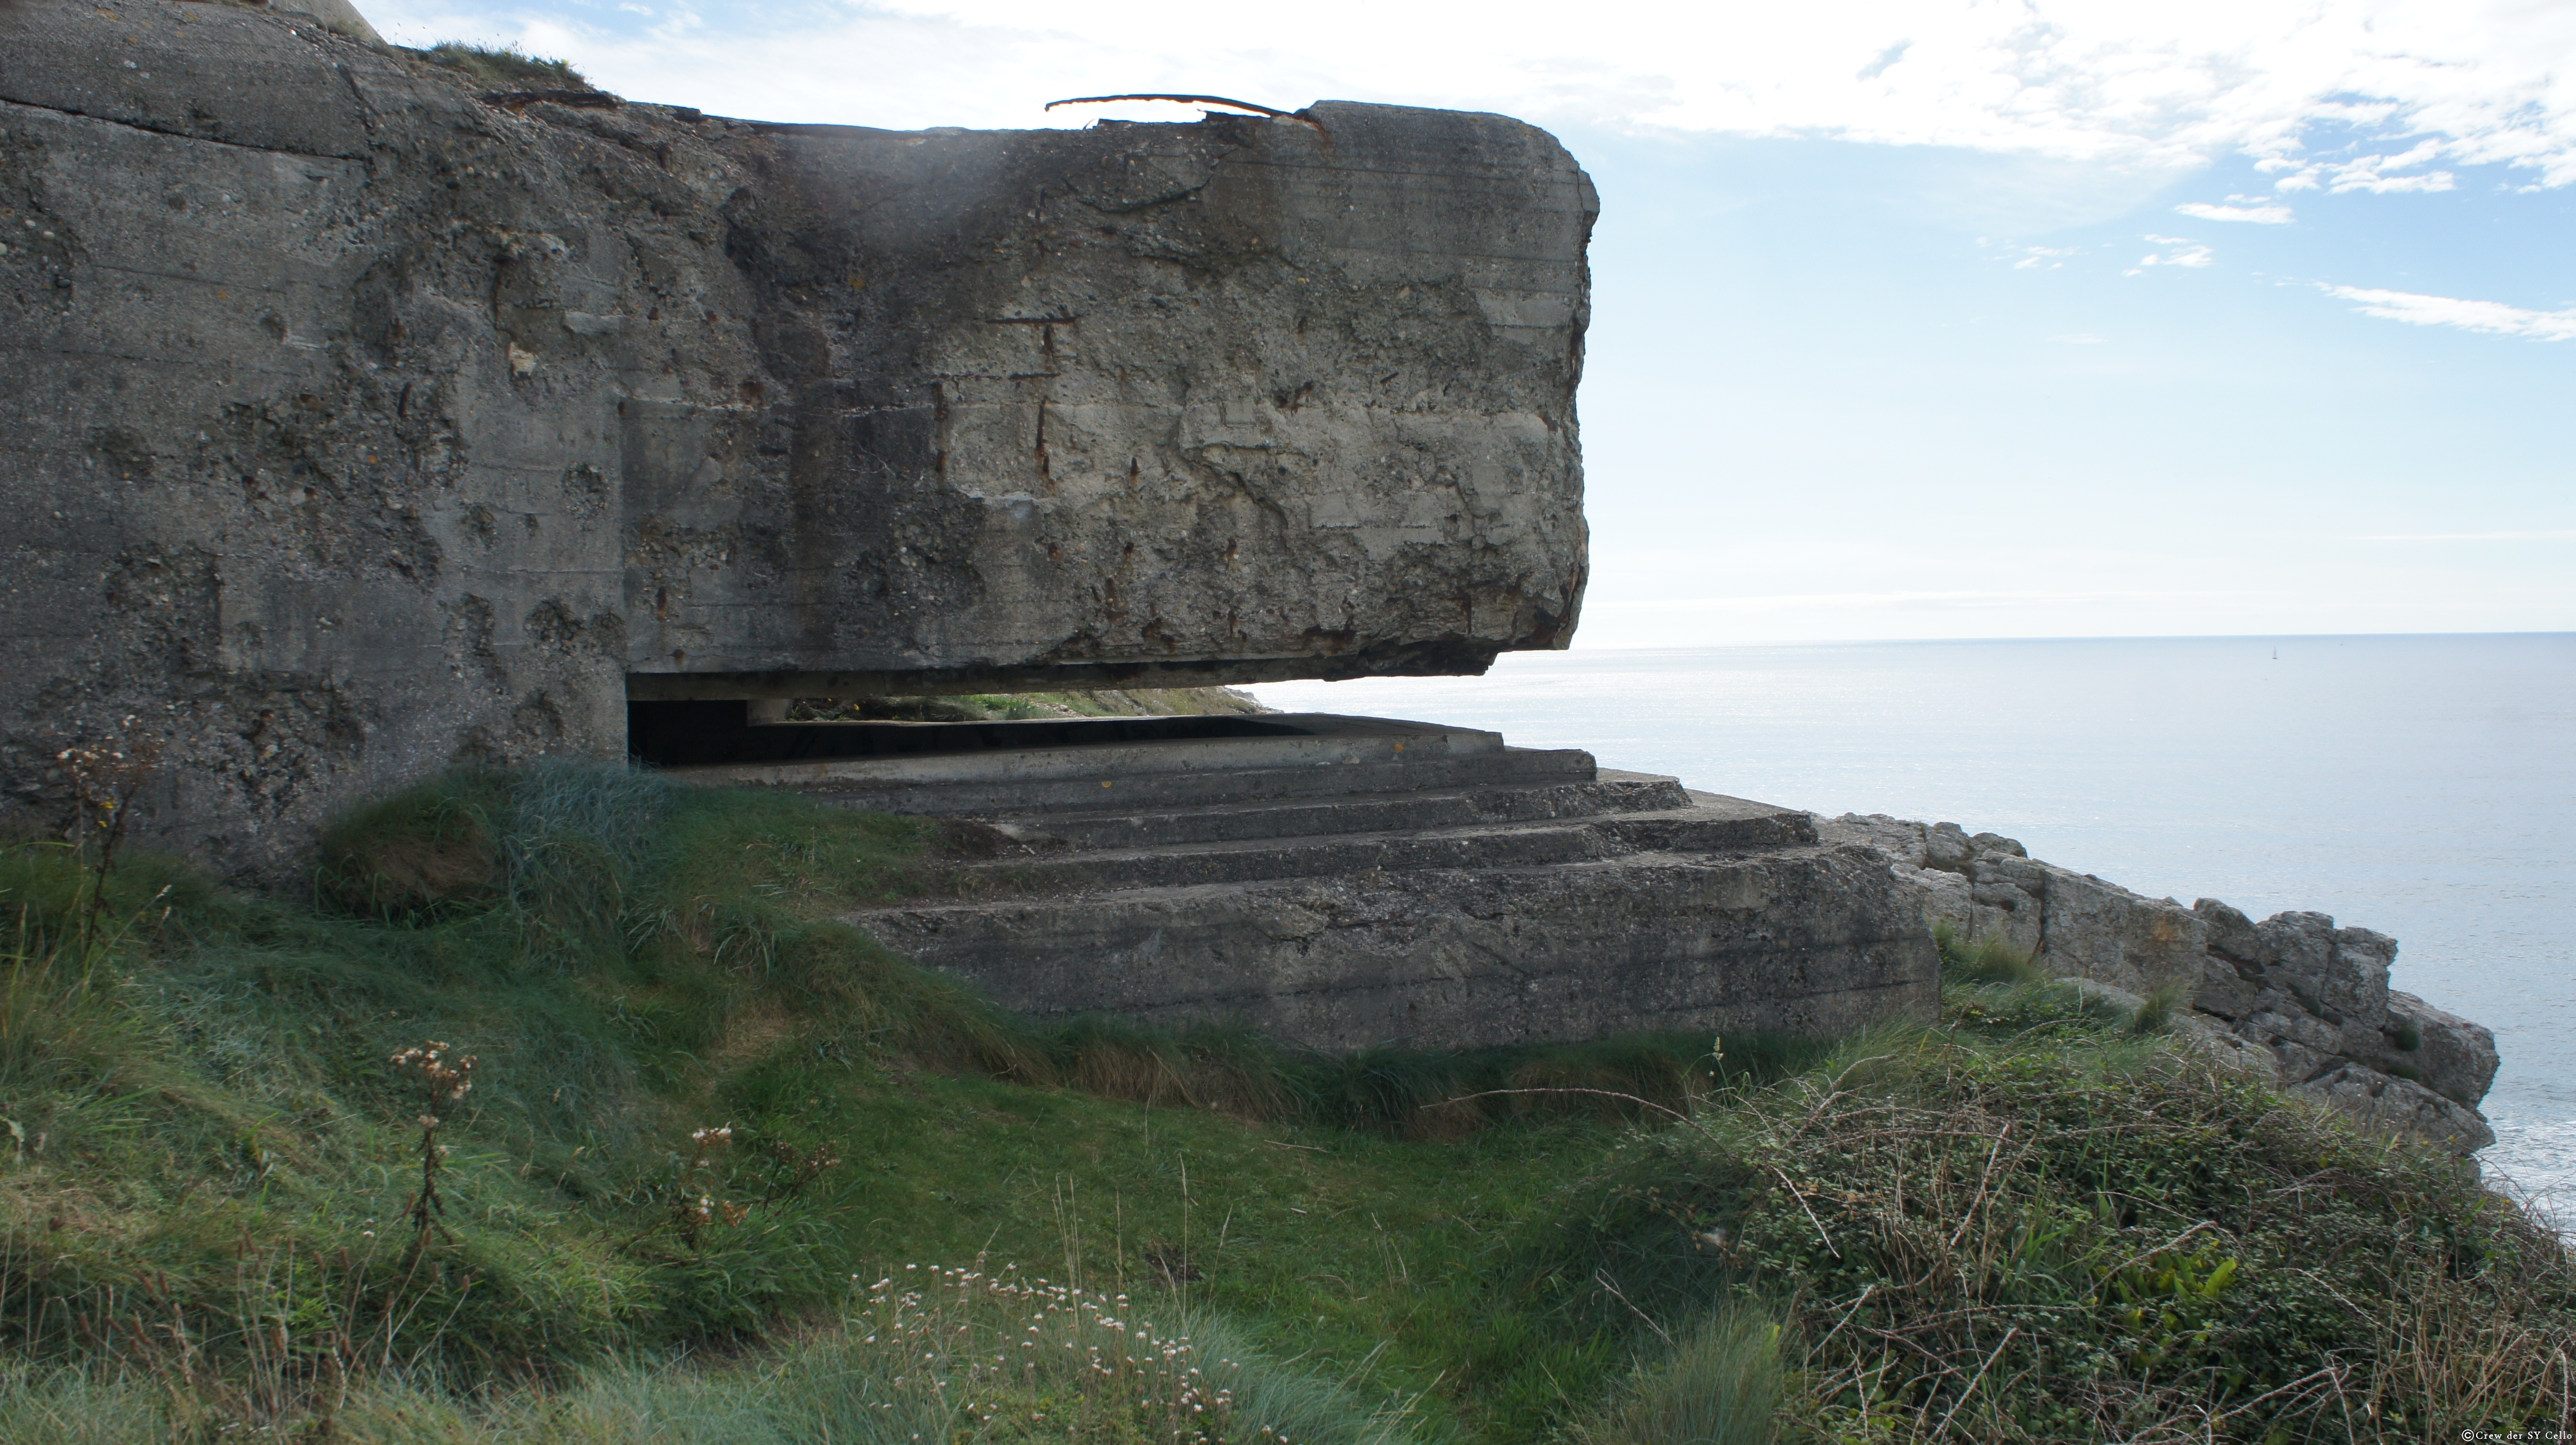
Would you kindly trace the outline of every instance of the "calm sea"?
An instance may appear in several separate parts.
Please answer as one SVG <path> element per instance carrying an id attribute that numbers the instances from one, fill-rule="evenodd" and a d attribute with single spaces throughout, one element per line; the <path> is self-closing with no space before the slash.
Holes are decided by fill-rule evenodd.
<path id="1" fill-rule="evenodd" d="M 2395 985 L 2494 1029 L 2503 1063 L 2485 1107 L 2500 1140 L 2481 1160 L 2570 1224 L 2576 1224 L 2576 897 L 2576 633 L 2507 635 L 1841 643 L 1508 655 L 1483 679 L 1397 679 L 1267 685 L 1254 690 L 1272 707 L 1400 717 L 1497 729 L 1516 745 L 1587 747 L 1608 767 L 1677 775 L 1689 786 L 1824 812 L 1881 812 L 2013 835 L 2037 857 L 2156 895 L 2221 898 L 2255 915 L 2310 908 L 2399 938 Z"/>

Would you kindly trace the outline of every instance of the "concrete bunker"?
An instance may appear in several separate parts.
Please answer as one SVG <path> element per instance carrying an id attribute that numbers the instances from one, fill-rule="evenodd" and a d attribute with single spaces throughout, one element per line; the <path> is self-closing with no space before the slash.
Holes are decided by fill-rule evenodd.
<path id="1" fill-rule="evenodd" d="M 1603 770 L 1580 750 L 1515 748 L 1482 729 L 1312 714 L 937 727 L 771 723 L 779 700 L 1481 672 L 1501 651 L 1566 645 L 1587 578 L 1578 424 L 1593 188 L 1551 136 L 1507 117 L 1324 102 L 1297 116 L 1030 132 L 899 132 L 730 120 L 652 104 L 484 98 L 450 72 L 259 9 L 127 0 L 118 8 L 0 7 L 0 223 L 46 240 L 0 254 L 0 502 L 24 522 L 0 540 L 18 624 L 0 638 L 0 788 L 40 811 L 62 742 L 145 728 L 167 748 L 140 833 L 244 876 L 288 876 L 325 816 L 447 767 L 635 754 L 697 780 L 791 786 L 845 805 L 975 820 L 1020 851 L 966 866 L 960 898 L 851 918 L 896 949 L 1032 1012 L 1099 1009 L 1167 1023 L 1233 1017 L 1318 1048 L 1589 1037 L 1631 1028 L 1835 1031 L 1929 1007 L 1936 981 L 1921 910 L 1875 857 L 1820 846 L 1806 814 Z"/>
<path id="2" fill-rule="evenodd" d="M 41 242 L 0 252 L 0 503 L 25 522 L 0 540 L 13 624 L 0 639 L 0 796 L 39 816 L 59 804 L 51 760 L 67 743 L 148 731 L 168 761 L 138 820 L 141 837 L 248 876 L 278 876 L 331 812 L 452 765 L 628 755 L 634 717 L 649 756 L 693 704 L 814 696 L 1166 686 L 1482 670 L 1503 650 L 1564 646 L 1578 620 L 1586 566 L 1575 399 L 1587 312 L 1592 186 L 1551 136 L 1507 117 L 1324 102 L 1300 115 L 1057 131 L 917 133 L 734 120 L 642 103 L 485 98 L 458 75 L 267 9 L 131 0 L 114 14 L 73 6 L 0 7 L 0 218 Z"/>
<path id="3" fill-rule="evenodd" d="M 345 0 L 238 6 L 119 0 L 117 7 L 0 5 L 0 573 L 0 812 L 59 817 L 61 748 L 138 737 L 162 752 L 134 836 L 247 877 L 288 877 L 325 816 L 450 766 L 636 754 L 709 781 L 787 783 L 849 805 L 983 819 L 1030 851 L 989 865 L 1013 897 L 878 909 L 851 922 L 1030 1011 L 1101 1009 L 1169 1023 L 1233 1017 L 1322 1048 L 1583 1038 L 1634 1028 L 1838 1032 L 1935 1008 L 1939 977 L 1907 848 L 1775 808 L 1454 727 L 1320 715 L 933 728 L 776 726 L 754 710 L 797 696 L 1134 687 L 1482 671 L 1501 651 L 1566 645 L 1587 578 L 1575 388 L 1582 369 L 1593 188 L 1553 137 L 1508 117 L 1322 102 L 1293 117 L 987 133 L 769 124 L 602 97 L 498 97 L 378 44 Z M 2304 1083 L 2358 1113 L 2472 1144 L 2483 1132 L 2282 1006 L 2210 935 L 2174 960 L 2248 1041 L 2325 1059 Z M 1963 909 L 2141 919 L 2164 945 L 2184 937 L 2155 906 L 1998 856 L 1932 891 Z M 2405 1015 L 2459 1043 L 2451 1106 L 2471 1107 L 2494 1069 L 2491 1039 L 2412 1000 Z M 2385 939 L 2337 935 L 2335 961 L 2385 983 Z"/>

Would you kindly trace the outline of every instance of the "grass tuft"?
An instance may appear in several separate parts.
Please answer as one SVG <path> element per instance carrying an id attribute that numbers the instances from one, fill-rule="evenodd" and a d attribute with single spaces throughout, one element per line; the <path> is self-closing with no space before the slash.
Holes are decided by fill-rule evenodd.
<path id="1" fill-rule="evenodd" d="M 2043 981 L 2048 977 L 2035 963 L 2030 952 L 1997 935 L 1971 941 L 1960 935 L 1951 921 L 1943 918 L 1934 922 L 1934 938 L 1943 962 L 1945 976 L 1956 982 L 1999 984 L 2029 984 Z"/>
<path id="2" fill-rule="evenodd" d="M 2168 1032 L 2177 1020 L 2188 1013 L 2188 991 L 2180 986 L 2168 985 L 2149 992 L 2128 1023 L 2130 1031 L 2140 1036 Z"/>
<path id="3" fill-rule="evenodd" d="M 391 923 L 425 923 L 493 901 L 504 886 L 504 863 L 495 836 L 506 819 L 511 802 L 506 781 L 496 773 L 466 772 L 355 810 L 329 824 L 319 837 L 314 883 L 316 901 L 328 911 Z"/>
<path id="4" fill-rule="evenodd" d="M 500 90 L 587 90 L 592 88 L 586 78 L 563 59 L 531 56 L 513 46 L 499 48 L 447 41 L 419 53 L 440 67 L 462 73 L 478 83 Z"/>
<path id="5" fill-rule="evenodd" d="M 1774 1419 L 1788 1383 L 1780 1349 L 1782 1327 L 1761 1308 L 1740 1302 L 1728 1304 L 1674 1345 L 1668 1356 L 1641 1369 L 1618 1394 L 1610 1408 L 1568 1431 L 1568 1445 L 1768 1445 L 1777 1438 Z"/>

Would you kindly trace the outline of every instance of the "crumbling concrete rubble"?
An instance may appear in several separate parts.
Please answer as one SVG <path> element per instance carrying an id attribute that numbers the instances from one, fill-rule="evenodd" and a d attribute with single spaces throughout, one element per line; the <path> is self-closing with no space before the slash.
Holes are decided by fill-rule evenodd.
<path id="1" fill-rule="evenodd" d="M 1930 919 L 1945 920 L 1971 942 L 1997 938 L 2029 954 L 2038 968 L 2135 1005 L 2156 994 L 2187 1005 L 2179 1029 L 2222 1062 L 2267 1073 L 2282 1089 L 2332 1105 L 2372 1127 L 2420 1137 L 2465 1154 L 2495 1142 L 2479 1107 L 2497 1071 L 2492 1031 L 2389 986 L 2397 940 L 2314 912 L 2283 912 L 2258 922 L 2223 901 L 2151 899 L 2093 876 L 2032 859 L 2018 841 L 1944 822 L 1928 824 L 1878 815 L 1847 814 L 1817 821 L 1824 842 L 1868 845 L 1889 857 L 1892 873 L 1915 887 Z"/>

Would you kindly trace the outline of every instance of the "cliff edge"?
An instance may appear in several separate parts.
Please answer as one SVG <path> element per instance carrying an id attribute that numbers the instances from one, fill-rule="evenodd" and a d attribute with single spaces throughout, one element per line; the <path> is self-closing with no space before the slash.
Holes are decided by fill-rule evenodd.
<path id="1" fill-rule="evenodd" d="M 2049 973 L 2115 992 L 2134 1005 L 2157 995 L 2178 1006 L 2177 1027 L 2219 1060 L 2264 1076 L 2286 1091 L 2337 1107 L 2369 1127 L 2414 1135 L 2465 1155 L 2496 1141 L 2478 1106 L 2492 1084 L 2499 1060 L 2492 1031 L 2389 986 L 2398 940 L 2312 912 L 2287 911 L 2258 922 L 2220 900 L 2150 899 L 2095 877 L 2029 858 L 2020 842 L 1991 833 L 1968 834 L 1956 823 L 1923 824 L 1878 814 L 1816 820 L 1824 841 L 1875 848 L 1890 857 L 1893 874 L 1916 889 L 1928 913 L 1971 941 L 1998 940 Z"/>

